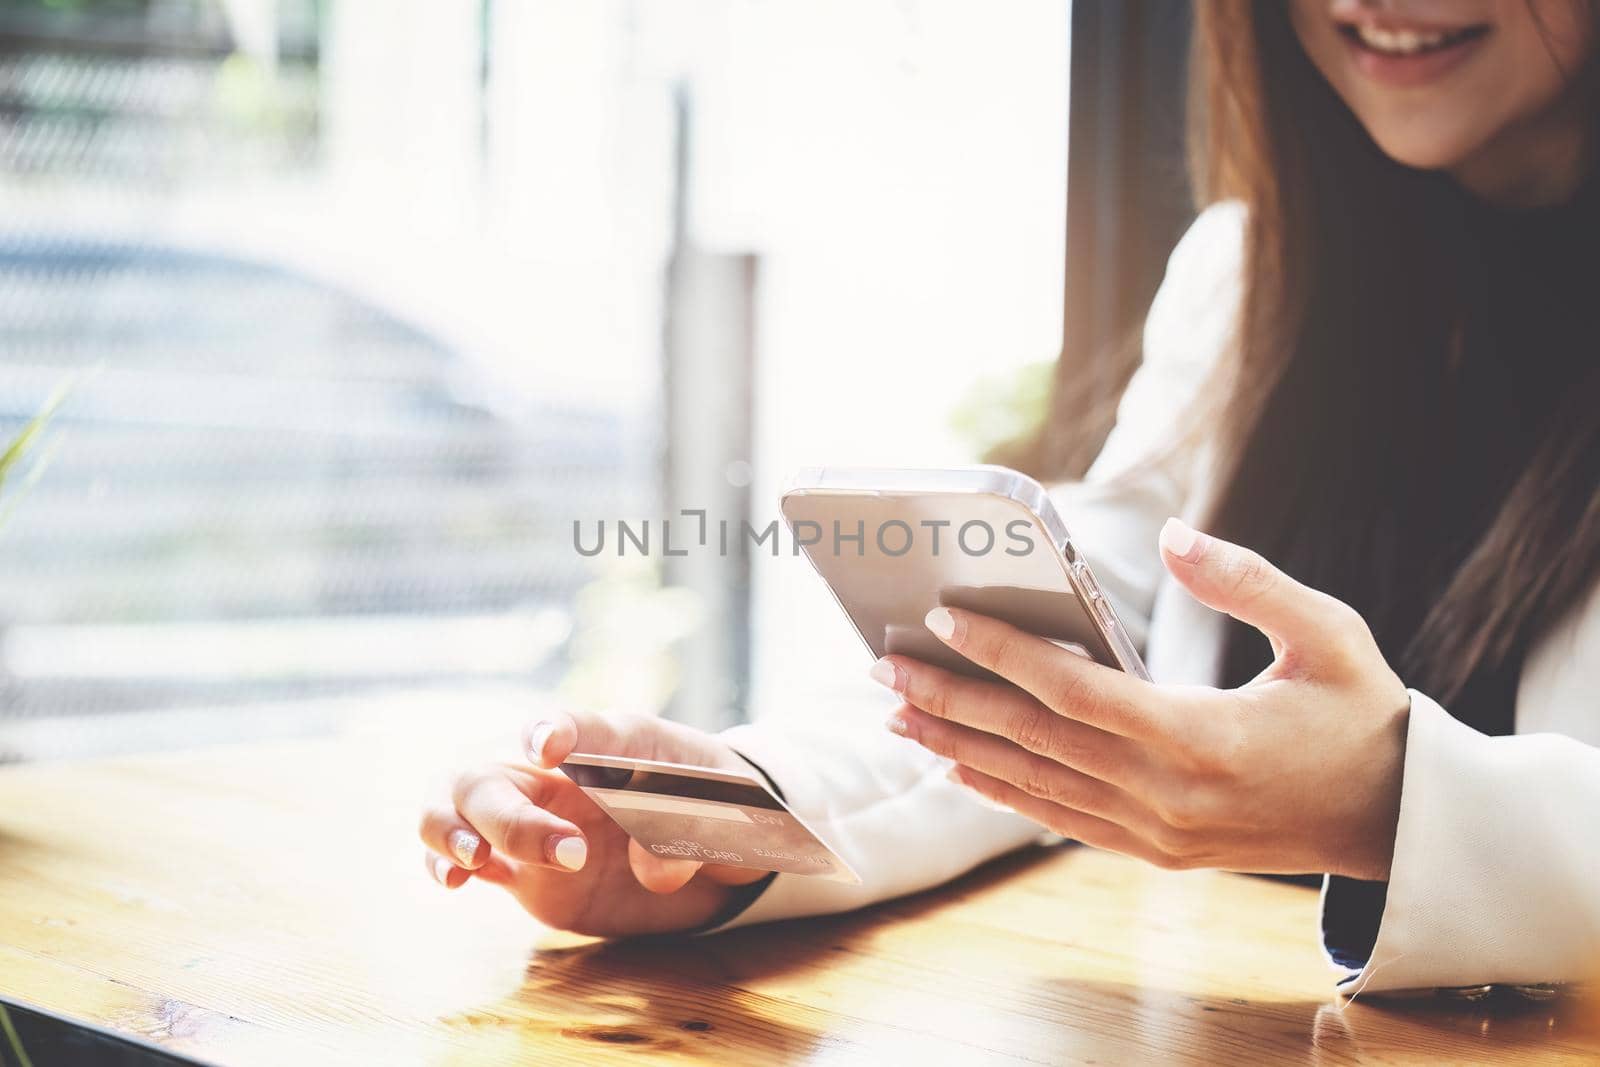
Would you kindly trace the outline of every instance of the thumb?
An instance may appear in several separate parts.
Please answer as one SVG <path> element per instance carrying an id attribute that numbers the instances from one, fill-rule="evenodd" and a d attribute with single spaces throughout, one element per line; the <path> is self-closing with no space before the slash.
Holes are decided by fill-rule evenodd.
<path id="1" fill-rule="evenodd" d="M 1163 563 L 1176 580 L 1199 601 L 1261 631 L 1271 639 L 1276 653 L 1286 645 L 1302 644 L 1327 627 L 1329 598 L 1291 578 L 1253 551 L 1195 530 L 1177 518 L 1169 518 L 1160 532 L 1159 542 Z"/>
<path id="2" fill-rule="evenodd" d="M 674 893 L 688 883 L 701 868 L 702 864 L 695 860 L 671 858 L 654 855 L 636 841 L 630 838 L 628 842 L 628 854 L 630 866 L 636 879 L 645 889 L 658 894 Z"/>

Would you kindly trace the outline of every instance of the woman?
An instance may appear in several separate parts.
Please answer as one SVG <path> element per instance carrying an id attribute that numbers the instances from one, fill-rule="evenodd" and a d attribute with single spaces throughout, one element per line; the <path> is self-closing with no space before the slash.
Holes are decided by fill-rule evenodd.
<path id="1" fill-rule="evenodd" d="M 880 738 L 754 724 L 714 736 L 658 720 L 562 714 L 529 728 L 526 761 L 462 775 L 450 801 L 423 815 L 433 873 L 452 888 L 473 875 L 505 886 L 539 919 L 599 935 L 696 929 L 850 908 L 938 883 L 1048 830 L 1169 867 L 1210 866 L 1263 873 L 1325 873 L 1324 945 L 1365 990 L 1564 981 L 1592 975 L 1600 957 L 1600 723 L 1589 675 L 1600 661 L 1600 308 L 1589 292 L 1600 200 L 1590 158 L 1597 124 L 1595 13 L 1565 0 L 1266 0 L 1197 5 L 1197 176 L 1210 204 L 1178 247 L 1146 324 L 1144 354 L 1104 448 L 1083 481 L 1057 489 L 1058 503 L 1124 619 L 1144 639 L 1156 685 L 1145 684 L 979 615 L 936 609 L 929 630 L 1007 682 L 974 682 L 897 655 L 877 662 L 871 675 L 904 699 Z M 864 875 L 863 887 L 661 860 L 643 853 L 552 769 L 573 748 L 761 771 Z"/>

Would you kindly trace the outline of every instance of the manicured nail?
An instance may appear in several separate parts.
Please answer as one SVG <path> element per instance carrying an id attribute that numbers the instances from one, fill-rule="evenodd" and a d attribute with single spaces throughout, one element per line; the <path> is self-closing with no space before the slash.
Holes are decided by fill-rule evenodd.
<path id="1" fill-rule="evenodd" d="M 528 755 L 535 764 L 543 764 L 543 749 L 553 731 L 553 724 L 546 722 L 538 722 L 530 731 L 528 737 Z"/>
<path id="2" fill-rule="evenodd" d="M 928 612 L 925 618 L 925 625 L 929 631 L 942 640 L 949 641 L 954 637 L 956 628 L 955 618 L 947 608 L 937 607 Z"/>
<path id="3" fill-rule="evenodd" d="M 578 871 L 584 867 L 587 857 L 587 844 L 583 838 L 576 836 L 563 836 L 556 840 L 551 851 L 552 857 L 557 864 L 570 871 Z"/>
<path id="4" fill-rule="evenodd" d="M 431 860 L 431 871 L 434 878 L 442 887 L 450 888 L 449 879 L 451 872 L 455 869 L 448 859 L 442 856 L 434 856 Z"/>
<path id="5" fill-rule="evenodd" d="M 909 724 L 899 712 L 890 715 L 885 722 L 887 729 L 891 732 L 902 737 L 909 736 Z"/>
<path id="6" fill-rule="evenodd" d="M 1202 535 L 1178 518 L 1172 517 L 1167 520 L 1159 534 L 1159 545 L 1170 554 L 1191 563 L 1198 561 L 1202 544 Z"/>
<path id="7" fill-rule="evenodd" d="M 476 867 L 476 857 L 481 841 L 478 835 L 466 829 L 458 828 L 450 832 L 448 839 L 449 850 L 455 858 L 457 865 L 470 870 Z"/>
<path id="8" fill-rule="evenodd" d="M 869 678 L 897 693 L 903 690 L 904 684 L 901 678 L 902 673 L 895 664 L 886 659 L 879 659 L 873 665 L 869 672 Z"/>

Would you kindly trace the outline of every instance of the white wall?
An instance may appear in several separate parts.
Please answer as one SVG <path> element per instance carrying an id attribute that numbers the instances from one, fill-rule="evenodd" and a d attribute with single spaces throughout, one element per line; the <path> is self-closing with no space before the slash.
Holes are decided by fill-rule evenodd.
<path id="1" fill-rule="evenodd" d="M 687 44 L 698 118 L 693 213 L 696 236 L 712 246 L 762 255 L 755 499 L 772 510 L 787 475 L 799 467 L 823 463 L 925 465 L 973 462 L 968 446 L 951 432 L 949 415 L 976 380 L 1054 356 L 1059 348 L 1064 237 L 1068 4 L 1049 0 L 995 4 L 939 0 L 823 0 L 803 3 L 730 0 L 693 6 L 708 19 Z M 791 708 L 810 713 L 872 693 L 864 649 L 805 561 L 787 557 L 754 564 L 757 712 Z M 660 17 L 672 5 L 640 5 Z"/>

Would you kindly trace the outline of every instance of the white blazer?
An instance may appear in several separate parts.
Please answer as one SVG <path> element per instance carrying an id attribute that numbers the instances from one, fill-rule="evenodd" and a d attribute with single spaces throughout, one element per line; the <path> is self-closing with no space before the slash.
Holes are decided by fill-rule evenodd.
<path id="1" fill-rule="evenodd" d="M 1426 695 L 1412 690 L 1402 796 L 1387 902 L 1372 957 L 1345 988 L 1375 992 L 1441 986 L 1562 981 L 1594 976 L 1600 968 L 1600 746 L 1600 592 L 1600 588 L 1542 637 L 1526 659 L 1515 701 L 1516 737 L 1488 737 L 1458 722 Z M 1052 490 L 1074 536 L 1160 682 L 1218 683 L 1224 617 L 1198 604 L 1167 575 L 1156 550 L 1158 529 L 1170 514 L 1202 522 L 1209 500 L 1201 462 L 1188 456 L 1120 478 L 1169 440 L 1178 413 L 1231 340 L 1240 296 L 1244 211 L 1240 204 L 1221 204 L 1204 211 L 1176 248 L 1144 328 L 1144 359 L 1120 404 L 1115 428 L 1085 480 Z M 727 731 L 727 740 L 770 775 L 798 811 L 858 869 L 865 883 L 857 888 L 794 875 L 778 875 L 733 925 L 850 909 L 936 885 L 1039 837 L 1039 827 L 1015 814 L 988 809 L 944 777 L 947 762 L 867 721 L 859 728 L 763 720 Z"/>

